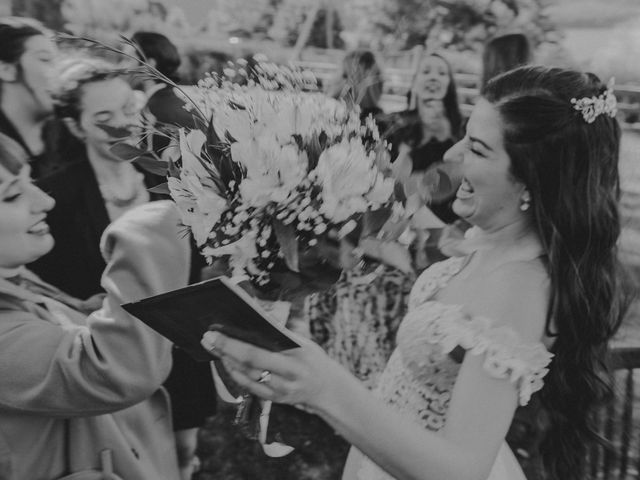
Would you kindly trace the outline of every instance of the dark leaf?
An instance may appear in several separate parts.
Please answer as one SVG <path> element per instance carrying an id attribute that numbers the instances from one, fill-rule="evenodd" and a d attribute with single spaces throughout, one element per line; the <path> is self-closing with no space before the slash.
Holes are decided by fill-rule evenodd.
<path id="1" fill-rule="evenodd" d="M 461 183 L 462 178 L 462 174 L 459 163 L 455 162 L 438 162 L 425 172 L 421 184 L 422 190 L 428 191 L 428 198 L 435 203 L 440 203 L 449 199 L 454 196 Z M 423 198 L 427 195 L 423 194 Z"/>
<path id="2" fill-rule="evenodd" d="M 139 157 L 134 160 L 134 163 L 146 171 L 153 174 L 161 176 L 167 176 L 169 168 L 169 163 L 156 157 L 149 155 L 145 155 Z"/>
<path id="3" fill-rule="evenodd" d="M 149 192 L 153 193 L 166 195 L 170 195 L 170 191 L 168 185 L 168 183 L 164 182 L 166 183 L 163 183 L 148 189 Z"/>
<path id="4" fill-rule="evenodd" d="M 376 210 L 364 212 L 362 219 L 362 231 L 361 235 L 364 237 L 369 236 L 375 236 L 387 221 L 391 215 L 391 207 L 383 207 Z"/>
<path id="5" fill-rule="evenodd" d="M 179 128 L 174 124 L 156 121 L 154 125 L 154 129 L 153 134 L 163 136 L 170 139 L 178 139 L 178 132 Z"/>
<path id="6" fill-rule="evenodd" d="M 135 160 L 141 157 L 150 154 L 147 151 L 131 145 L 124 143 L 118 143 L 110 146 L 110 151 L 115 155 L 124 160 L 129 161 Z"/>
<path id="7" fill-rule="evenodd" d="M 216 145 L 220 143 L 220 139 L 215 130 L 214 124 L 213 123 L 213 119 L 210 119 L 208 123 L 206 132 L 207 134 L 207 144 L 212 145 Z"/>
<path id="8" fill-rule="evenodd" d="M 115 127 L 105 124 L 97 124 L 98 127 L 104 131 L 113 139 L 125 139 L 130 137 L 134 133 L 130 127 Z"/>
<path id="9" fill-rule="evenodd" d="M 215 129 L 212 118 L 207 122 L 206 129 L 206 133 L 205 154 L 210 161 L 210 165 L 202 164 L 208 171 L 212 172 L 211 177 L 221 195 L 227 190 L 229 181 L 233 179 L 233 175 L 225 165 L 226 146 L 221 141 Z"/>

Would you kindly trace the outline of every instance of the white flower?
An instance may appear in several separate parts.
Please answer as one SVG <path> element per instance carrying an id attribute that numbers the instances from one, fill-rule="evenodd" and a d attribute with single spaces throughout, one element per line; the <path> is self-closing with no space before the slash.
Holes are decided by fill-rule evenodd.
<path id="1" fill-rule="evenodd" d="M 182 171 L 190 175 L 194 175 L 201 179 L 209 178 L 209 174 L 201 162 L 201 155 L 202 149 L 206 141 L 206 137 L 204 133 L 199 130 L 192 130 L 186 133 L 184 128 L 179 129 L 179 146 L 182 163 Z"/>
<path id="2" fill-rule="evenodd" d="M 291 108 L 291 100 L 290 96 L 281 95 L 276 92 L 268 92 L 258 89 L 253 89 L 248 93 L 252 96 L 251 109 L 256 120 L 253 128 L 256 136 L 260 136 L 262 133 L 267 131 L 276 136 L 276 137 L 281 144 L 289 143 L 295 130 L 288 119 L 288 115 L 287 110 Z"/>
<path id="3" fill-rule="evenodd" d="M 274 122 L 270 123 L 270 127 L 279 141 L 283 143 L 290 142 L 292 135 L 299 134 L 304 137 L 310 132 L 311 124 L 314 119 L 311 111 L 303 112 L 304 104 L 300 95 L 295 96 L 287 95 L 279 95 L 278 102 L 278 115 Z"/>
<path id="4" fill-rule="evenodd" d="M 220 219 L 227 206 L 226 200 L 215 193 L 212 189 L 203 187 L 198 178 L 183 171 L 180 178 L 168 177 L 168 184 L 171 195 L 178 207 L 183 224 L 190 228 L 198 246 L 204 245 L 209 235 Z"/>
<path id="5" fill-rule="evenodd" d="M 322 185 L 322 201 L 321 212 L 334 222 L 342 222 L 354 214 L 364 212 L 370 206 L 371 202 L 382 203 L 388 200 L 393 190 L 393 184 L 391 179 L 383 179 L 374 164 L 374 153 L 367 153 L 359 138 L 355 138 L 348 141 L 344 140 L 340 143 L 330 147 L 321 154 L 315 172 L 318 183 Z"/>
<path id="6" fill-rule="evenodd" d="M 374 145 L 363 146 L 363 137 L 383 148 L 371 125 L 362 126 L 358 115 L 343 102 L 317 93 L 302 92 L 304 74 L 265 62 L 255 68 L 260 78 L 245 85 L 234 84 L 229 78 L 213 76 L 187 92 L 193 104 L 211 124 L 221 143 L 220 147 L 206 145 L 209 135 L 203 130 L 180 130 L 176 144 L 165 154 L 180 171 L 178 177 L 169 179 L 170 192 L 178 205 L 184 224 L 190 228 L 197 243 L 208 258 L 229 255 L 234 274 L 263 275 L 256 264 L 258 257 L 256 240 L 264 247 L 268 236 L 257 237 L 257 230 L 277 220 L 309 233 L 311 245 L 335 223 L 345 231 L 354 227 L 350 217 L 388 202 L 393 192 L 393 180 L 385 177 L 380 169 L 388 167 L 376 157 Z M 212 248 L 210 239 L 223 235 L 222 245 Z M 309 156 L 319 160 L 316 169 L 309 173 Z M 224 216 L 232 201 L 236 212 L 232 219 Z M 223 155 L 230 155 L 232 172 L 217 170 L 228 167 L 229 158 Z M 238 234 L 243 237 L 229 244 Z"/>
<path id="7" fill-rule="evenodd" d="M 308 161 L 306 153 L 298 150 L 294 144 L 280 145 L 274 136 L 265 133 L 254 140 L 247 142 L 237 142 L 231 145 L 232 158 L 246 168 L 246 178 L 240 183 L 239 188 L 243 201 L 254 207 L 263 207 L 272 202 L 283 203 L 306 176 L 308 167 Z"/>
<path id="8" fill-rule="evenodd" d="M 366 198 L 374 205 L 379 205 L 388 201 L 392 194 L 394 189 L 394 182 L 392 178 L 386 178 L 378 171 L 373 185 L 370 191 L 366 194 Z"/>
<path id="9" fill-rule="evenodd" d="M 345 131 L 345 126 L 348 122 L 349 117 L 347 108 L 345 103 L 336 99 L 328 98 L 322 94 L 318 93 L 307 93 L 299 95 L 298 102 L 298 108 L 299 114 L 295 121 L 297 122 L 297 131 L 302 137 L 307 139 L 323 132 L 327 135 L 329 141 L 333 141 L 339 136 L 343 135 Z M 360 122 L 358 117 L 358 127 Z"/>
<path id="10" fill-rule="evenodd" d="M 202 254 L 206 257 L 219 257 L 229 255 L 229 260 L 232 271 L 232 276 L 240 276 L 244 275 L 245 268 L 251 264 L 254 258 L 258 257 L 256 246 L 256 233 L 251 230 L 246 232 L 243 236 L 236 241 L 216 248 L 210 247 L 206 247 L 202 250 Z"/>
<path id="11" fill-rule="evenodd" d="M 243 141 L 248 140 L 254 137 L 254 119 L 249 110 L 244 108 L 244 103 L 242 98 L 231 97 L 227 100 L 227 104 L 221 104 L 213 108 L 213 122 L 214 128 L 218 136 L 224 140 L 227 133 L 237 141 Z M 241 106 L 232 106 L 228 104 L 229 100 Z"/>

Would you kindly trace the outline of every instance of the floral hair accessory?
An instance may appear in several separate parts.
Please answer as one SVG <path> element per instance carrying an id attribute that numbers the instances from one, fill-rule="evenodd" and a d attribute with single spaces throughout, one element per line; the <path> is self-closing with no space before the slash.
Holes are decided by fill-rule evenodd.
<path id="1" fill-rule="evenodd" d="M 608 83 L 605 91 L 601 94 L 599 96 L 585 97 L 579 99 L 573 98 L 571 100 L 575 110 L 580 111 L 585 121 L 590 124 L 594 122 L 597 117 L 602 114 L 606 114 L 611 117 L 615 117 L 617 110 L 617 101 L 613 90 L 614 82 L 614 78 L 611 78 Z"/>

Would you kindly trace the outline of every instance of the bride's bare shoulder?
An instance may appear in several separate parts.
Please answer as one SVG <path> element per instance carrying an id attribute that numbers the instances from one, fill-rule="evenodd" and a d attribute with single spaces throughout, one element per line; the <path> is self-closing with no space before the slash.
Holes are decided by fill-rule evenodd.
<path id="1" fill-rule="evenodd" d="M 493 319 L 498 325 L 509 325 L 517 331 L 524 341 L 536 342 L 543 339 L 550 296 L 550 279 L 544 264 L 540 261 L 524 261 L 507 263 L 481 277 L 481 284 L 478 290 L 479 294 L 471 296 L 468 306 L 472 314 L 483 315 Z"/>

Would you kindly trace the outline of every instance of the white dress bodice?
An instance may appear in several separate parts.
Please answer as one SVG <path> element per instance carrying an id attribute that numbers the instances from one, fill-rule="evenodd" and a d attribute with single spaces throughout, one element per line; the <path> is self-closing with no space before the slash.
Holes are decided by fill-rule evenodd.
<path id="1" fill-rule="evenodd" d="M 484 355 L 483 368 L 493 377 L 510 379 L 518 388 L 520 405 L 526 405 L 533 393 L 542 388 L 544 376 L 552 356 L 541 342 L 525 344 L 514 329 L 508 326 L 497 326 L 487 317 L 466 315 L 461 306 L 447 304 L 434 300 L 435 296 L 465 264 L 466 258 L 456 257 L 433 265 L 418 278 L 410 294 L 409 309 L 398 330 L 396 347 L 374 390 L 375 395 L 398 412 L 422 425 L 426 429 L 437 432 L 444 426 L 453 388 L 461 365 L 450 353 L 459 346 L 473 354 Z M 352 449 L 342 480 L 393 480 L 390 476 L 357 450 Z M 506 444 L 501 450 L 490 480 L 518 479 L 525 478 Z M 510 473 L 497 476 L 497 470 L 506 470 Z"/>

